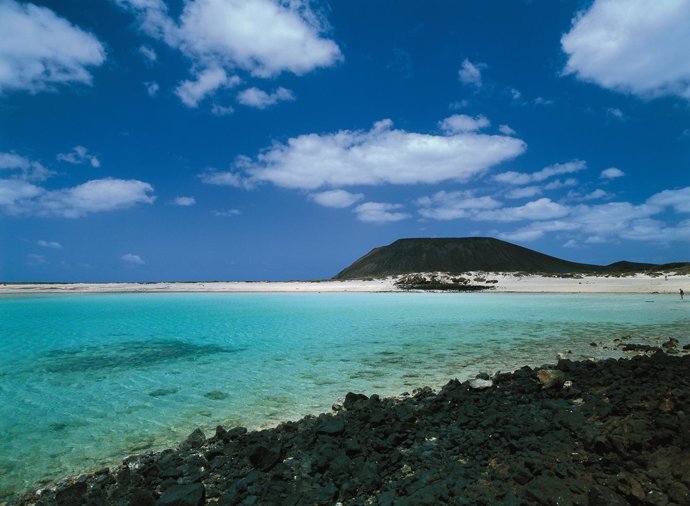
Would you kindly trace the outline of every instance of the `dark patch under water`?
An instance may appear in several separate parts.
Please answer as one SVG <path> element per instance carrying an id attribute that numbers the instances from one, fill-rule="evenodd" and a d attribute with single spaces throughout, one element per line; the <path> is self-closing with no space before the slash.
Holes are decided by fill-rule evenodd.
<path id="1" fill-rule="evenodd" d="M 196 344 L 175 339 L 168 340 L 159 339 L 155 340 L 139 340 L 100 346 L 91 346 L 74 349 L 63 349 L 53 350 L 40 356 L 34 361 L 32 369 L 52 373 L 69 373 L 77 371 L 87 371 L 141 368 L 172 362 L 196 359 L 203 356 L 234 353 L 245 351 L 241 348 L 232 348 L 211 344 Z"/>

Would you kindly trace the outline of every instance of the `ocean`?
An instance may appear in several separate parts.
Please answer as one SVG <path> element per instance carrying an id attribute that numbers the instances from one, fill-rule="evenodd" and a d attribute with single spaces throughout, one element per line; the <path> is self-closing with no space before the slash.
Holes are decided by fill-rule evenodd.
<path id="1" fill-rule="evenodd" d="M 210 433 L 218 425 L 255 428 L 326 411 L 349 391 L 393 396 L 426 385 L 438 387 L 452 378 L 466 379 L 479 372 L 509 371 L 522 366 L 555 363 L 557 353 L 568 353 L 571 358 L 624 356 L 612 347 L 614 338 L 630 338 L 630 342 L 653 342 L 690 336 L 690 308 L 673 295 L 441 293 L 374 293 L 246 294 L 199 293 L 193 294 L 77 294 L 0 296 L 0 500 L 74 473 L 120 462 L 127 455 L 176 445 L 197 426 Z"/>

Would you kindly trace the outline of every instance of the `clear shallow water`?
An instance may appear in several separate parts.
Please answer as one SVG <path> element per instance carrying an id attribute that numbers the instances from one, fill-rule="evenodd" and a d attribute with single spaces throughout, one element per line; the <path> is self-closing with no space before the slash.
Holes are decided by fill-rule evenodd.
<path id="1" fill-rule="evenodd" d="M 118 463 L 124 455 L 176 444 L 197 426 L 210 430 L 218 424 L 254 427 L 327 410 L 348 391 L 392 395 L 424 385 L 439 386 L 454 376 L 462 380 L 481 371 L 510 370 L 526 364 L 554 363 L 556 353 L 571 350 L 575 359 L 603 352 L 588 343 L 630 335 L 640 342 L 646 339 L 677 337 L 684 343 L 690 341 L 690 305 L 667 295 L 453 294 L 112 294 L 16 296 L 0 296 L 0 499 L 44 482 L 100 465 Z"/>

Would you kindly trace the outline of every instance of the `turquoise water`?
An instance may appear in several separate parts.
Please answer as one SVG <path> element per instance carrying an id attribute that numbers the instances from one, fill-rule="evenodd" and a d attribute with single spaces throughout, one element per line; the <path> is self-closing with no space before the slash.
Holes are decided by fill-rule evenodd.
<path id="1" fill-rule="evenodd" d="M 217 424 L 255 427 L 326 410 L 349 391 L 394 395 L 424 385 L 439 386 L 452 377 L 464 379 L 480 371 L 510 370 L 526 364 L 554 363 L 556 353 L 571 350 L 574 359 L 603 352 L 602 347 L 592 348 L 589 343 L 632 334 L 636 340 L 676 337 L 687 342 L 690 335 L 690 305 L 667 295 L 441 294 L 421 293 L 341 294 L 145 294 L 25 295 L 0 297 L 0 498 L 100 465 L 117 463 L 127 454 L 166 447 L 180 441 L 198 425 L 210 431 Z"/>

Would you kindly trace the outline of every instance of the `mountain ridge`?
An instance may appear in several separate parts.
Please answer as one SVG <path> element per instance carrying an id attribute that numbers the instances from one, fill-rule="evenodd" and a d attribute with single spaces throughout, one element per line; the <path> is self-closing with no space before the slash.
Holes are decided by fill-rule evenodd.
<path id="1" fill-rule="evenodd" d="M 611 272 L 630 272 L 690 266 L 689 263 L 656 264 L 621 261 L 606 265 L 588 264 L 568 261 L 498 239 L 487 237 L 464 237 L 462 238 L 409 238 L 399 239 L 388 245 L 375 248 L 357 260 L 334 276 L 336 280 L 386 277 L 421 272 L 437 272 L 460 273 L 470 271 L 511 272 L 535 272 L 553 274 Z"/>

